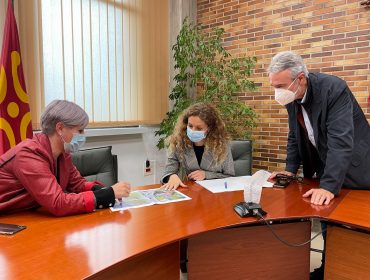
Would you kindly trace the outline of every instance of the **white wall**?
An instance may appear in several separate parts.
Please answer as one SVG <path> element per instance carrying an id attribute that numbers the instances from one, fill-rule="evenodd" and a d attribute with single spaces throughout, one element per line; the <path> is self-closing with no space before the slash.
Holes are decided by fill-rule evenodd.
<path id="1" fill-rule="evenodd" d="M 157 139 L 154 135 L 155 130 L 159 128 L 156 127 L 146 127 L 146 132 L 138 134 L 129 134 L 106 136 L 94 136 L 88 137 L 85 146 L 87 148 L 106 146 L 112 146 L 112 153 L 118 155 L 118 180 L 123 181 L 127 181 L 131 183 L 132 187 L 158 183 L 163 173 L 166 160 L 166 151 L 164 150 L 158 151 L 157 146 L 156 148 Z M 153 175 L 144 176 L 144 164 L 147 158 L 150 160 L 155 160 L 155 163 Z"/>

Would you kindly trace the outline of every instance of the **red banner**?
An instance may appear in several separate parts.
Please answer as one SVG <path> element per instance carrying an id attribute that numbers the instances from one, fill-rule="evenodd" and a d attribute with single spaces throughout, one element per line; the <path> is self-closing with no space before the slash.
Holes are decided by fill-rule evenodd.
<path id="1" fill-rule="evenodd" d="M 0 156 L 18 143 L 28 138 L 32 138 L 32 128 L 29 104 L 29 98 L 26 92 L 25 82 L 23 72 L 17 26 L 14 14 L 11 0 L 9 0 L 4 29 L 2 50 L 0 60 Z"/>

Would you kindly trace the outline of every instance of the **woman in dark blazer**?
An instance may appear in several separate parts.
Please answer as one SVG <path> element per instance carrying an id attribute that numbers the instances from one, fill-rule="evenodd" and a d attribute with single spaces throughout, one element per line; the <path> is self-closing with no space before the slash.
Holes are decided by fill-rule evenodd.
<path id="1" fill-rule="evenodd" d="M 164 174 L 161 180 L 165 189 L 170 190 L 175 189 L 179 186 L 186 187 L 186 186 L 179 177 L 182 170 L 189 180 L 201 180 L 230 177 L 235 175 L 233 161 L 229 142 L 229 138 L 225 128 L 225 125 L 221 119 L 217 111 L 212 105 L 205 103 L 198 103 L 191 106 L 180 115 L 173 133 L 168 139 L 169 149 L 169 154 Z"/>

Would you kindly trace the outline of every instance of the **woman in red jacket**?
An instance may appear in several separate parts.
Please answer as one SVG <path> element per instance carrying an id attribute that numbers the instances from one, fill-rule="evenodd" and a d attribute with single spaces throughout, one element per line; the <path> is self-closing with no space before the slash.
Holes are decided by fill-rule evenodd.
<path id="1" fill-rule="evenodd" d="M 114 205 L 115 199 L 130 195 L 130 185 L 125 182 L 120 182 L 112 186 L 104 187 L 95 182 L 89 182 L 83 178 L 72 163 L 70 153 L 78 150 L 85 141 L 84 130 L 88 123 L 88 116 L 84 110 L 74 103 L 62 100 L 55 100 L 48 105 L 41 117 L 41 123 L 42 133 L 35 134 L 33 139 L 27 139 L 8 151 L 0 157 L 0 213 L 8 213 L 42 206 L 56 216 L 63 216 L 91 212 L 97 208 L 104 208 Z"/>

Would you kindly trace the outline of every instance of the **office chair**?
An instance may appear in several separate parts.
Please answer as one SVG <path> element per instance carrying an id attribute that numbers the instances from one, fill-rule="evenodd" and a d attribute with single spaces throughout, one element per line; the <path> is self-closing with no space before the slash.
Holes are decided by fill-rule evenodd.
<path id="1" fill-rule="evenodd" d="M 89 181 L 97 181 L 107 186 L 111 186 L 118 182 L 118 172 L 117 155 L 113 155 L 111 151 L 112 147 L 108 146 L 104 147 L 85 149 L 80 151 L 72 154 L 72 160 L 74 164 L 82 176 L 86 178 Z"/>
<path id="2" fill-rule="evenodd" d="M 252 141 L 250 140 L 234 140 L 232 141 L 231 142 L 231 147 L 232 157 L 234 162 L 235 176 L 240 176 L 251 175 L 252 173 Z"/>

